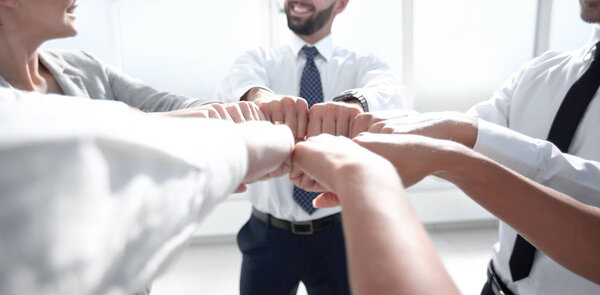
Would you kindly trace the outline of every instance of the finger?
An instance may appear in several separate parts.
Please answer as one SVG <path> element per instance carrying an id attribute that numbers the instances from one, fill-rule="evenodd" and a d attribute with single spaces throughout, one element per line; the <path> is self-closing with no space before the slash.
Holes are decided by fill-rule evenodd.
<path id="1" fill-rule="evenodd" d="M 226 110 L 223 104 L 211 104 L 212 108 L 216 111 L 220 119 L 231 121 L 233 121 L 231 117 Z"/>
<path id="2" fill-rule="evenodd" d="M 260 120 L 262 121 L 266 120 L 266 118 L 265 116 L 258 106 L 254 103 L 250 102 L 249 105 L 253 114 L 253 115 L 256 120 Z"/>
<path id="3" fill-rule="evenodd" d="M 291 169 L 291 159 L 287 159 L 281 166 L 276 169 L 260 179 L 258 180 L 265 180 L 267 179 L 279 177 L 284 175 L 290 173 Z"/>
<path id="4" fill-rule="evenodd" d="M 385 128 L 385 121 L 381 121 L 381 122 L 376 123 L 372 125 L 368 128 L 368 131 L 374 133 L 383 133 L 381 132 L 383 128 L 384 126 Z"/>
<path id="5" fill-rule="evenodd" d="M 336 122 L 339 118 L 337 113 L 333 114 L 330 113 L 326 111 L 321 113 L 321 133 L 331 134 L 332 135 L 336 135 Z"/>
<path id="6" fill-rule="evenodd" d="M 250 106 L 248 102 L 242 101 L 238 103 L 238 106 L 245 121 L 251 121 L 255 120 Z"/>
<path id="7" fill-rule="evenodd" d="M 298 138 L 298 116 L 296 110 L 295 102 L 293 101 L 285 101 L 283 102 L 284 112 L 284 123 L 288 126 L 289 126 L 292 131 L 294 138 Z"/>
<path id="8" fill-rule="evenodd" d="M 349 133 L 350 117 L 348 116 L 342 116 L 338 118 L 337 119 L 335 123 L 336 124 L 335 129 L 335 135 L 340 136 L 344 136 L 349 137 Z"/>
<path id="9" fill-rule="evenodd" d="M 284 115 L 282 106 L 280 101 L 272 101 L 268 103 L 269 105 L 268 109 L 270 114 L 271 122 L 274 123 L 279 124 L 277 123 L 282 123 L 284 119 Z"/>
<path id="10" fill-rule="evenodd" d="M 245 122 L 245 119 L 244 119 L 239 107 L 237 103 L 233 103 L 235 104 L 229 104 L 225 106 L 225 110 L 226 109 L 228 114 L 231 116 L 232 120 L 236 123 L 240 123 Z"/>
<path id="11" fill-rule="evenodd" d="M 308 113 L 308 117 L 307 132 L 306 137 L 310 137 L 318 135 L 322 133 L 322 116 L 320 107 L 317 104 L 310 109 Z"/>
<path id="12" fill-rule="evenodd" d="M 317 192 L 319 190 L 315 190 L 316 188 L 316 181 L 306 174 L 305 174 L 301 177 L 300 181 L 300 185 L 297 186 L 307 191 L 313 192 Z"/>
<path id="13" fill-rule="evenodd" d="M 295 174 L 293 177 L 290 173 L 290 179 L 294 185 L 300 188 L 309 192 L 322 192 L 326 190 L 326 189 L 315 180 L 306 174 L 305 175 L 302 171 L 298 175 L 298 171 L 297 170 Z"/>
<path id="14" fill-rule="evenodd" d="M 212 109 L 208 109 L 204 110 L 204 112 L 207 118 L 214 119 L 220 119 L 220 117 L 217 112 L 217 111 L 211 108 Z"/>
<path id="15" fill-rule="evenodd" d="M 245 184 L 240 184 L 240 186 L 238 186 L 238 188 L 233 192 L 236 193 L 241 193 L 246 191 L 247 189 L 247 185 Z"/>
<path id="16" fill-rule="evenodd" d="M 349 131 L 349 137 L 352 138 L 356 136 L 362 132 L 367 131 L 369 125 L 371 113 L 365 113 L 364 114 L 360 114 L 352 119 L 350 120 Z"/>
<path id="17" fill-rule="evenodd" d="M 203 109 L 196 111 L 190 116 L 201 118 L 210 118 L 210 115 L 208 111 L 209 110 Z"/>
<path id="18" fill-rule="evenodd" d="M 308 107 L 308 103 L 303 98 L 298 98 L 295 105 L 295 110 L 297 122 L 297 129 L 296 138 L 303 140 L 307 134 L 308 114 L 309 112 Z"/>
<path id="19" fill-rule="evenodd" d="M 295 146 L 292 159 L 292 170 L 290 173 L 290 177 L 297 186 L 303 188 L 308 191 L 317 191 L 319 192 L 331 190 L 325 186 L 331 184 L 331 174 L 326 172 L 327 168 L 322 165 L 327 163 L 323 158 L 325 155 L 322 150 L 323 146 L 321 143 L 313 141 L 310 140 L 299 143 Z M 314 180 L 318 178 L 323 183 L 318 183 Z"/>
<path id="20" fill-rule="evenodd" d="M 290 179 L 294 184 L 298 186 L 302 177 L 304 174 L 304 172 L 300 169 L 299 169 L 297 165 L 292 165 L 291 171 L 289 173 L 289 177 Z M 295 163 L 294 159 L 291 163 Z"/>
<path id="21" fill-rule="evenodd" d="M 339 197 L 338 199 L 337 195 L 329 192 L 325 192 L 317 196 L 313 201 L 313 207 L 318 208 L 326 208 L 339 206 L 340 204 Z"/>

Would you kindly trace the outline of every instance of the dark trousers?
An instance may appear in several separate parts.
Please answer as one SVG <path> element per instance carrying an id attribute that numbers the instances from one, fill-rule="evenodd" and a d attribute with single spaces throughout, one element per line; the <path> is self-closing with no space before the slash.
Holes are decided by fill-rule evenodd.
<path id="1" fill-rule="evenodd" d="M 492 290 L 489 282 L 486 282 L 483 287 L 480 295 L 494 295 L 493 291 Z"/>
<path id="2" fill-rule="evenodd" d="M 240 285 L 240 295 L 258 294 L 262 295 L 271 294 L 277 295 L 288 294 L 296 294 L 299 282 L 302 281 L 311 295 L 325 294 L 329 295 L 342 294 L 350 294 L 347 272 L 344 238 L 341 223 L 337 223 L 333 228 L 325 230 L 309 235 L 297 235 L 292 232 L 272 227 L 252 216 L 239 232 L 237 238 L 239 247 L 243 254 Z"/>

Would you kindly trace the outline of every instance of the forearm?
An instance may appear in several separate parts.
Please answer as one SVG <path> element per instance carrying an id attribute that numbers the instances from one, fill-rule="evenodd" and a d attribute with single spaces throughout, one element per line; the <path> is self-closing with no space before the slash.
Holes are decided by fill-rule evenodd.
<path id="1" fill-rule="evenodd" d="M 597 247 L 600 243 L 600 209 L 581 203 L 568 196 L 534 182 L 477 153 L 465 149 L 456 152 L 454 163 L 445 170 L 435 174 L 454 183 L 474 200 L 512 227 L 542 251 L 564 266 L 581 275 L 596 282 L 600 282 L 600 259 L 589 259 L 597 256 Z"/>
<path id="2" fill-rule="evenodd" d="M 352 185 L 347 186 L 342 201 L 343 226 L 344 225 L 350 276 L 353 292 L 357 294 L 436 294 L 441 290 L 446 290 L 451 294 L 459 294 L 443 266 L 423 228 L 403 193 L 402 187 L 398 178 L 386 182 L 366 177 Z"/>

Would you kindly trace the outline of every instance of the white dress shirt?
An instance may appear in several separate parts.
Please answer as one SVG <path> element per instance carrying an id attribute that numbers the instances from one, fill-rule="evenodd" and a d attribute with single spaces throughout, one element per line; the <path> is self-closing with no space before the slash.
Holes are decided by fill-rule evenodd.
<path id="1" fill-rule="evenodd" d="M 165 118 L 135 111 L 121 102 L 101 101 L 0 89 L 0 294 L 132 294 L 153 278 L 193 233 L 198 222 L 219 202 L 236 189 L 247 172 L 247 151 L 243 140 L 231 123 L 218 120 Z"/>
<path id="2" fill-rule="evenodd" d="M 600 40 L 600 27 L 596 27 L 588 44 L 577 50 L 565 53 L 546 53 L 528 63 L 499 89 L 490 100 L 473 107 L 469 112 L 484 120 L 479 120 L 479 133 L 474 149 L 525 176 L 537 182 L 562 192 L 586 204 L 600 207 L 600 144 L 600 91 L 596 94 L 577 130 L 567 154 L 561 152 L 552 144 L 546 140 L 555 115 L 567 92 L 575 81 L 585 72 L 593 60 L 595 44 Z M 536 294 L 552 295 L 577 294 L 600 294 L 600 286 L 567 270 L 540 251 L 537 251 L 531 273 L 527 278 L 513 283 L 511 277 L 508 263 L 516 237 L 516 232 L 504 223 L 500 223 L 499 243 L 495 245 L 493 258 L 495 269 L 509 288 L 517 294 L 525 295 Z"/>
<path id="3" fill-rule="evenodd" d="M 276 48 L 259 48 L 249 51 L 237 59 L 228 75 L 223 82 L 218 92 L 218 98 L 223 101 L 230 102 L 238 101 L 250 88 L 257 87 L 269 89 L 278 94 L 299 96 L 301 75 L 307 58 L 301 53 L 302 46 L 307 45 L 316 47 L 319 53 L 315 60 L 322 82 L 324 101 L 329 101 L 346 91 L 355 91 L 363 95 L 367 101 L 369 111 L 411 107 L 406 98 L 403 85 L 387 64 L 371 55 L 362 55 L 334 45 L 331 34 L 312 46 L 295 35 L 287 45 Z M 340 208 L 319 209 L 310 216 L 296 204 L 292 197 L 293 185 L 287 176 L 251 185 L 247 194 L 252 203 L 258 210 L 286 220 L 301 221 L 312 220 L 339 212 Z"/>

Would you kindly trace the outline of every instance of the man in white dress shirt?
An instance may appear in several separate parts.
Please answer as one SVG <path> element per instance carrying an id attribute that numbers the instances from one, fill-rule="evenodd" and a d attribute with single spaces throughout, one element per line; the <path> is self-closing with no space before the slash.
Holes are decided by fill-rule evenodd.
<path id="1" fill-rule="evenodd" d="M 394 119 L 394 124 L 402 128 L 388 128 L 383 132 L 412 133 L 457 141 L 534 181 L 563 193 L 585 204 L 600 208 L 600 131 L 600 102 L 598 88 L 600 81 L 600 26 L 596 25 L 587 45 L 574 51 L 562 53 L 545 53 L 526 64 L 501 87 L 490 99 L 475 106 L 466 114 L 425 114 Z M 600 286 L 570 271 L 517 235 L 516 231 L 505 223 L 500 222 L 499 243 L 494 246 L 493 258 L 488 271 L 489 279 L 481 294 L 500 294 L 499 289 L 505 289 L 503 294 L 538 295 L 567 294 L 600 294 Z M 582 19 L 587 22 L 600 24 L 600 0 L 580 0 Z M 367 129 L 373 121 L 378 121 L 377 114 L 356 117 L 354 134 Z M 522 202 L 526 205 L 528 196 L 522 196 Z"/>
<path id="2" fill-rule="evenodd" d="M 295 142 L 289 129 L 266 122 L 234 124 L 226 121 L 191 118 L 171 118 L 141 113 L 119 102 L 21 92 L 13 89 L 0 89 L 0 234 L 0 294 L 130 294 L 141 289 L 171 260 L 194 232 L 197 224 L 212 208 L 241 185 L 272 174 L 281 175 L 285 172 Z"/>
<path id="3" fill-rule="evenodd" d="M 373 56 L 359 54 L 334 45 L 331 35 L 331 29 L 335 16 L 346 8 L 349 0 L 286 0 L 285 5 L 288 27 L 296 34 L 289 44 L 276 48 L 260 48 L 247 52 L 236 61 L 228 77 L 224 80 L 218 93 L 220 99 L 227 101 L 247 100 L 255 102 L 272 122 L 288 124 L 298 141 L 322 133 L 347 136 L 351 119 L 360 112 L 409 107 L 400 81 L 387 65 Z M 241 294 L 293 294 L 302 280 L 310 294 L 349 294 L 342 228 L 340 224 L 340 207 L 315 210 L 311 202 L 315 194 L 307 194 L 295 187 L 286 176 L 272 181 L 251 185 L 249 197 L 254 208 L 251 218 L 238 235 L 238 243 L 243 254 L 240 289 Z"/>

